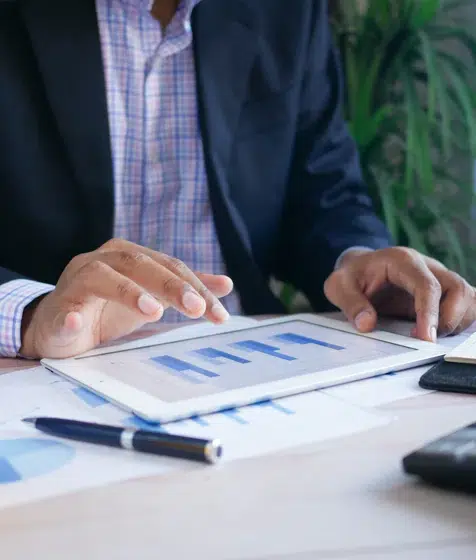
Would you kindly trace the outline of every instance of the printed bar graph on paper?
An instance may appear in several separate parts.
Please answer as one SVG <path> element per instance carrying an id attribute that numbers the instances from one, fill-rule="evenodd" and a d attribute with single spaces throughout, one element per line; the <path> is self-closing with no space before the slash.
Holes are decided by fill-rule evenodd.
<path id="1" fill-rule="evenodd" d="M 51 473 L 72 461 L 76 453 L 74 447 L 54 440 L 35 438 L 21 438 L 15 439 L 0 440 L 0 485 L 16 482 Z"/>
<path id="2" fill-rule="evenodd" d="M 229 408 L 231 409 L 227 409 L 220 411 L 222 412 L 220 413 L 229 418 L 235 422 L 239 424 L 244 425 L 248 424 L 247 420 L 241 417 L 235 408 Z"/>
<path id="3" fill-rule="evenodd" d="M 85 388 L 81 387 L 77 387 L 72 390 L 73 393 L 86 404 L 91 407 L 96 408 L 108 404 L 108 401 L 102 397 Z"/>
<path id="4" fill-rule="evenodd" d="M 254 406 L 263 407 L 268 407 L 287 415 L 291 415 L 296 413 L 292 410 L 286 407 L 271 399 L 267 399 L 265 400 L 259 401 L 255 403 L 254 402 Z"/>
<path id="5" fill-rule="evenodd" d="M 207 348 L 203 348 L 196 350 L 191 351 L 190 354 L 197 356 L 202 359 L 206 361 L 215 365 L 221 365 L 226 364 L 226 360 L 232 361 L 241 364 L 246 364 L 250 363 L 250 360 L 213 348 L 209 347 Z"/>
<path id="6" fill-rule="evenodd" d="M 152 357 L 151 360 L 162 366 L 166 368 L 173 373 L 177 373 L 180 374 L 188 372 L 194 372 L 205 376 L 211 378 L 220 377 L 217 373 L 198 367 L 193 364 L 183 360 L 167 355 L 162 356 Z M 188 379 L 190 382 L 191 380 L 189 377 Z"/>
<path id="7" fill-rule="evenodd" d="M 123 422 L 124 426 L 129 426 L 143 430 L 149 431 L 162 432 L 166 432 L 166 430 L 162 427 L 160 423 L 150 423 L 136 416 L 130 416 L 125 418 Z"/>
<path id="8" fill-rule="evenodd" d="M 190 420 L 199 425 L 203 427 L 207 426 L 209 425 L 207 421 L 202 417 L 197 415 L 190 417 Z"/>
<path id="9" fill-rule="evenodd" d="M 282 333 L 272 337 L 273 340 L 290 344 L 306 345 L 311 344 L 320 346 L 328 348 L 335 350 L 345 350 L 345 347 L 340 346 L 329 343 L 308 337 L 292 333 Z"/>
<path id="10" fill-rule="evenodd" d="M 0 484 L 4 484 L 18 481 L 22 479 L 21 473 L 18 473 L 6 459 L 0 458 Z"/>
<path id="11" fill-rule="evenodd" d="M 257 341 L 250 340 L 242 341 L 230 344 L 232 347 L 250 352 L 260 352 L 267 355 L 283 360 L 288 361 L 293 361 L 297 359 L 295 357 L 280 353 L 278 347 L 273 346 L 262 343 Z"/>

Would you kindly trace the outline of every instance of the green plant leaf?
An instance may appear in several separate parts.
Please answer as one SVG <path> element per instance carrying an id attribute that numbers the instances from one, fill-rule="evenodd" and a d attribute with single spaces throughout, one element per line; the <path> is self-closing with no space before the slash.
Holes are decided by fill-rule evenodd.
<path id="1" fill-rule="evenodd" d="M 294 287 L 287 283 L 282 286 L 280 294 L 280 299 L 283 304 L 287 310 L 291 310 L 294 299 L 296 295 L 296 291 Z"/>
<path id="2" fill-rule="evenodd" d="M 433 36 L 435 40 L 444 41 L 448 41 L 452 40 L 461 46 L 465 48 L 474 61 L 476 58 L 476 36 L 469 30 L 464 27 L 445 26 L 437 25 L 430 26 L 428 31 Z"/>
<path id="3" fill-rule="evenodd" d="M 415 173 L 418 180 L 418 184 L 427 192 L 432 189 L 434 180 L 433 173 L 433 163 L 431 154 L 430 141 L 429 124 L 421 108 L 420 100 L 415 86 L 415 82 L 411 74 L 407 73 L 404 78 L 405 103 L 405 107 L 407 114 L 407 125 L 406 136 L 407 134 L 405 184 L 407 192 L 411 192 L 415 187 Z"/>
<path id="4" fill-rule="evenodd" d="M 419 35 L 428 78 L 427 82 L 428 108 L 428 114 L 431 121 L 435 119 L 437 103 L 441 92 L 441 85 L 440 74 L 437 67 L 437 63 L 435 53 L 430 41 L 426 33 L 421 31 Z"/>
<path id="5" fill-rule="evenodd" d="M 468 89 L 460 74 L 455 71 L 450 71 L 448 74 L 448 78 L 452 84 L 455 95 L 460 105 L 465 117 L 465 124 L 469 131 L 469 137 L 470 147 L 473 154 L 476 154 L 476 107 L 474 97 Z"/>
<path id="6" fill-rule="evenodd" d="M 366 151 L 378 136 L 381 128 L 385 124 L 391 113 L 391 109 L 388 105 L 377 109 L 377 111 L 373 114 L 368 115 L 364 122 L 359 120 L 355 120 L 350 123 L 350 131 L 361 151 Z"/>
<path id="7" fill-rule="evenodd" d="M 378 193 L 381 204 L 384 221 L 393 239 L 398 243 L 399 233 L 398 216 L 396 202 L 393 195 L 394 191 L 398 186 L 397 182 L 393 177 L 381 170 L 374 169 L 372 172 L 378 189 Z"/>
<path id="8" fill-rule="evenodd" d="M 467 271 L 466 262 L 466 258 L 461 241 L 453 225 L 434 199 L 426 196 L 422 201 L 426 207 L 434 216 L 445 235 L 445 239 L 452 257 L 456 264 L 456 267 L 461 274 L 465 275 Z"/>
<path id="9" fill-rule="evenodd" d="M 442 0 L 441 4 L 441 8 L 444 13 L 450 13 L 456 10 L 458 11 L 462 9 L 474 6 L 474 0 Z"/>
<path id="10" fill-rule="evenodd" d="M 413 25 L 417 28 L 421 28 L 425 26 L 428 22 L 432 21 L 436 15 L 440 11 L 441 4 L 440 0 L 420 0 L 416 2 L 413 1 L 408 3 L 411 5 L 411 21 Z"/>
<path id="11" fill-rule="evenodd" d="M 405 189 L 407 193 L 412 190 L 413 184 L 415 165 L 417 134 L 417 126 L 415 112 L 415 100 L 413 97 L 413 89 L 411 84 L 411 80 L 405 75 L 402 79 L 405 92 L 405 108 L 407 117 L 406 130 L 406 156 L 405 160 L 406 164 L 405 169 L 405 177 L 404 181 Z"/>
<path id="12" fill-rule="evenodd" d="M 419 229 L 418 225 L 413 221 L 407 212 L 401 210 L 397 212 L 400 224 L 408 240 L 408 246 L 424 254 L 428 254 L 427 246 L 424 237 L 423 233 Z"/>

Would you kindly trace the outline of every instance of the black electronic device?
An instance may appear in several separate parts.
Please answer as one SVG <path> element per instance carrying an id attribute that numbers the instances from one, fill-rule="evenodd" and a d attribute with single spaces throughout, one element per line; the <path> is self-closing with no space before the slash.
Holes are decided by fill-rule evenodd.
<path id="1" fill-rule="evenodd" d="M 403 458 L 403 466 L 406 473 L 417 476 L 426 482 L 445 488 L 474 493 L 476 492 L 476 423 L 457 430 L 431 442 Z"/>

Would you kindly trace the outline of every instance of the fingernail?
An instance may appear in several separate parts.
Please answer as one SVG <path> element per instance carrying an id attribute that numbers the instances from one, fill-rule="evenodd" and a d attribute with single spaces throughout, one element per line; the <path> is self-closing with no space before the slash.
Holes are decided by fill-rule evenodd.
<path id="1" fill-rule="evenodd" d="M 433 342 L 437 342 L 437 328 L 434 326 L 432 326 L 430 330 L 430 338 L 432 341 Z"/>
<path id="2" fill-rule="evenodd" d="M 142 294 L 138 300 L 138 307 L 144 314 L 149 315 L 154 315 L 160 311 L 161 307 L 158 301 L 149 294 Z"/>
<path id="3" fill-rule="evenodd" d="M 372 316 L 370 312 L 368 311 L 362 311 L 356 316 L 355 321 L 356 327 L 359 329 L 364 329 L 367 327 L 367 323 L 371 320 Z"/>
<path id="4" fill-rule="evenodd" d="M 214 317 L 216 319 L 221 322 L 228 320 L 229 316 L 229 314 L 223 306 L 223 305 L 219 303 L 215 303 L 211 309 L 211 313 Z"/>
<path id="5" fill-rule="evenodd" d="M 193 313 L 197 313 L 204 309 L 206 304 L 203 298 L 197 293 L 191 289 L 187 289 L 182 297 L 182 303 L 185 308 L 189 311 Z"/>

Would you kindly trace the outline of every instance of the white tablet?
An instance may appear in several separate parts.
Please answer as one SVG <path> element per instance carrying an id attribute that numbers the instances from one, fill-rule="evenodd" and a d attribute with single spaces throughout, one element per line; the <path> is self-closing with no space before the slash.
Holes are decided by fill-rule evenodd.
<path id="1" fill-rule="evenodd" d="M 335 385 L 409 368 L 437 361 L 446 353 L 445 347 L 381 331 L 365 335 L 359 333 L 348 323 L 309 314 L 299 314 L 255 323 L 230 330 L 222 328 L 212 334 L 157 344 L 146 340 L 138 341 L 126 349 L 105 348 L 71 359 L 41 361 L 47 368 L 83 386 L 148 421 L 163 423 Z"/>

